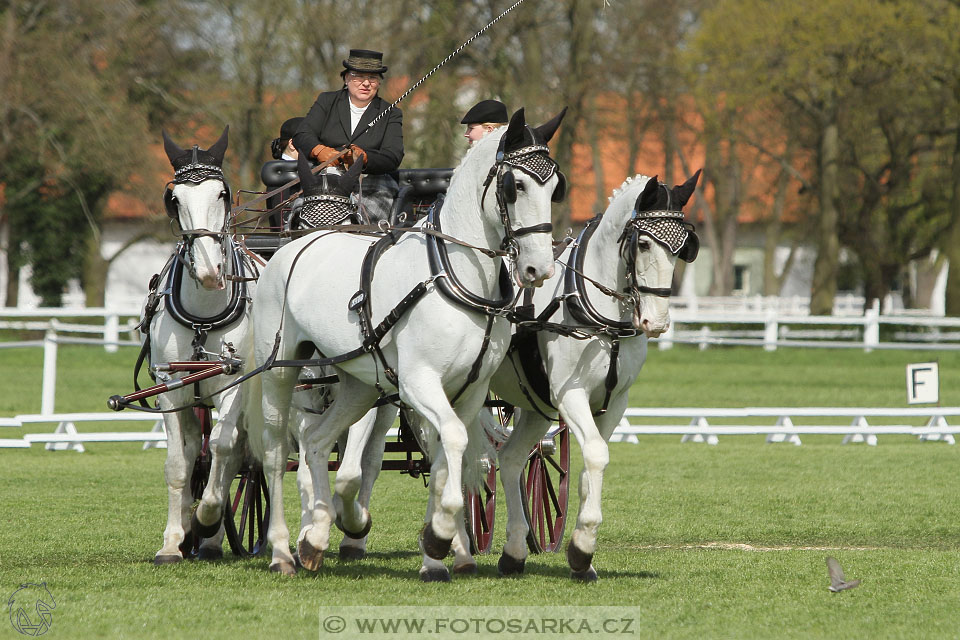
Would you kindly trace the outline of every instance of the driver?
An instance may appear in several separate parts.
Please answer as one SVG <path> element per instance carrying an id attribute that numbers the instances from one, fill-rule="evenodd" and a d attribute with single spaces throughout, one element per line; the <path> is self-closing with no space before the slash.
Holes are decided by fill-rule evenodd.
<path id="1" fill-rule="evenodd" d="M 361 197 L 362 207 L 371 221 L 388 219 L 391 207 L 399 188 L 393 173 L 397 171 L 404 155 L 402 133 L 402 114 L 399 108 L 393 107 L 370 128 L 369 124 L 389 107 L 389 103 L 379 97 L 378 92 L 387 67 L 382 65 L 382 52 L 362 49 L 351 49 L 348 59 L 342 61 L 345 70 L 340 73 L 344 84 L 341 89 L 321 93 L 298 128 L 293 140 L 294 146 L 307 157 L 321 163 L 330 160 L 342 151 L 347 152 L 336 161 L 337 168 L 348 167 L 355 162 L 362 162 Z"/>

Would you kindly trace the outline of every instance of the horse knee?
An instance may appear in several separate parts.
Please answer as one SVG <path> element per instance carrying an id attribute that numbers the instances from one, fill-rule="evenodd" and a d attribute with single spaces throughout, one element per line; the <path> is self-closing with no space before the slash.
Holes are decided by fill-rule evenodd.
<path id="1" fill-rule="evenodd" d="M 343 496 L 354 496 L 359 492 L 362 482 L 362 475 L 358 472 L 353 472 L 341 467 L 336 476 L 335 485 L 335 490 L 338 495 Z"/>
<path id="2" fill-rule="evenodd" d="M 598 472 L 602 473 L 605 469 L 609 462 L 609 449 L 607 443 L 601 439 L 594 439 L 585 443 L 582 447 L 582 452 L 585 468 L 589 471 Z"/>

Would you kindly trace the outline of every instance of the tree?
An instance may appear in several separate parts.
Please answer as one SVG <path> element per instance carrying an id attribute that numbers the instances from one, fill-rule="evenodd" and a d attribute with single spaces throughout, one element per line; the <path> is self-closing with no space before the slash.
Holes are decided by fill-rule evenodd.
<path id="1" fill-rule="evenodd" d="M 713 93 L 736 105 L 767 105 L 771 98 L 781 126 L 816 160 L 808 179 L 818 194 L 819 210 L 815 226 L 817 251 L 811 295 L 811 313 L 830 314 L 839 264 L 840 234 L 852 228 L 880 235 L 860 254 L 873 280 L 887 285 L 869 284 L 871 294 L 882 292 L 892 279 L 887 269 L 871 263 L 876 248 L 891 238 L 890 225 L 904 217 L 895 210 L 909 202 L 906 192 L 916 191 L 915 172 L 903 170 L 890 182 L 892 166 L 909 167 L 922 160 L 923 138 L 929 136 L 917 107 L 932 108 L 938 101 L 927 91 L 928 65 L 939 53 L 925 36 L 935 18 L 931 10 L 942 3 L 866 0 L 841 3 L 821 3 L 813 0 L 764 2 L 756 0 L 737 0 L 720 4 L 707 15 L 696 45 L 697 59 L 705 70 L 703 80 Z M 919 252 L 898 247 L 899 253 L 907 259 Z M 928 220 L 938 214 L 927 207 L 919 213 Z M 847 234 L 846 243 L 854 249 L 857 239 Z M 877 131 L 887 140 L 877 145 Z M 877 218 L 877 211 L 891 213 Z"/>
<path id="2" fill-rule="evenodd" d="M 123 185 L 134 168 L 145 165 L 142 141 L 146 130 L 146 118 L 130 104 L 130 85 L 125 85 L 115 63 L 134 46 L 139 46 L 145 10 L 134 2 L 118 8 L 104 0 L 93 2 L 70 1 L 53 4 L 42 2 L 12 2 L 4 9 L 3 18 L 7 45 L 2 51 L 5 72 L 0 77 L 3 102 L 0 108 L 0 179 L 8 195 L 4 211 L 9 224 L 12 274 L 26 263 L 32 266 L 32 284 L 45 305 L 58 305 L 65 284 L 72 276 L 82 276 L 88 235 L 98 239 L 103 208 L 108 194 Z"/>

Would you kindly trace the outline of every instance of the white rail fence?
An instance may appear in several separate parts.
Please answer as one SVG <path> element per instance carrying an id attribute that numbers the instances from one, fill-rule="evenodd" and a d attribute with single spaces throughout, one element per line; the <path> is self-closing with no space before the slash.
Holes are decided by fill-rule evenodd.
<path id="1" fill-rule="evenodd" d="M 0 419 L 0 427 L 24 428 L 37 423 L 57 424 L 54 433 L 27 434 L 19 438 L 0 439 L 0 447 L 28 447 L 33 443 L 44 443 L 48 449 L 83 450 L 83 442 L 140 441 L 147 448 L 166 445 L 161 419 L 158 415 L 132 412 L 114 413 L 56 413 L 57 348 L 59 344 L 101 345 L 108 351 L 116 351 L 119 346 L 140 346 L 137 335 L 121 341 L 121 333 L 134 331 L 137 313 L 100 309 L 40 309 L 32 310 L 0 309 L 0 330 L 45 330 L 43 341 L 0 342 L 0 349 L 43 346 L 43 376 L 40 413 Z M 800 443 L 801 434 L 842 434 L 845 442 L 863 441 L 875 445 L 880 434 L 911 434 L 926 440 L 937 439 L 953 444 L 960 427 L 948 424 L 946 418 L 960 416 L 960 408 L 931 408 L 835 408 L 647 409 L 631 408 L 615 432 L 615 440 L 635 441 L 638 435 L 673 434 L 682 436 L 682 440 L 716 444 L 720 435 L 766 434 L 768 441 Z M 785 316 L 770 308 L 761 316 L 749 313 L 712 313 L 674 309 L 674 326 L 657 341 L 661 349 L 672 347 L 674 343 L 693 343 L 705 349 L 712 345 L 756 345 L 768 350 L 784 347 L 883 349 L 960 349 L 960 319 L 881 315 L 876 305 L 862 316 Z M 153 423 L 149 432 L 79 432 L 76 425 L 141 421 Z M 869 424 L 868 418 L 928 418 L 923 425 Z M 818 425 L 797 425 L 796 418 L 832 418 L 848 419 L 850 424 Z M 689 419 L 689 424 L 631 424 L 630 418 Z M 880 342 L 883 324 L 903 327 L 897 342 Z M 775 418 L 773 425 L 717 424 L 734 418 L 752 422 Z M 58 318 L 103 318 L 103 325 L 61 322 Z M 62 333 L 100 334 L 95 338 L 66 336 Z M 732 328 L 753 324 L 757 329 Z M 693 330 L 682 328 L 691 325 L 701 325 Z"/>
<path id="2" fill-rule="evenodd" d="M 801 445 L 800 435 L 843 435 L 842 444 L 861 442 L 876 446 L 878 436 L 896 434 L 917 436 L 920 440 L 937 441 L 955 444 L 955 434 L 960 433 L 960 424 L 949 425 L 947 418 L 960 416 L 960 407 L 892 408 L 862 407 L 748 407 L 744 408 L 628 408 L 621 423 L 614 432 L 614 440 L 636 442 L 637 435 L 680 435 L 682 442 L 702 442 L 712 445 L 718 444 L 720 436 L 745 435 L 766 435 L 768 443 L 785 442 Z M 924 424 L 876 424 L 876 418 L 925 420 Z M 659 421 L 664 419 L 688 419 L 688 424 L 665 424 Z M 645 420 L 644 424 L 633 424 L 631 418 Z M 832 424 L 820 424 L 825 419 L 831 419 Z M 804 424 L 801 419 L 816 419 Z M 726 423 L 734 419 L 739 423 Z M 649 425 L 650 419 L 658 422 Z"/>
<path id="3" fill-rule="evenodd" d="M 842 444 L 863 442 L 875 447 L 881 435 L 911 435 L 925 441 L 941 441 L 951 445 L 955 444 L 955 435 L 960 432 L 960 424 L 949 424 L 946 417 L 960 417 L 960 407 L 911 408 L 801 407 L 748 407 L 744 408 L 628 408 L 622 421 L 614 431 L 611 441 L 638 443 L 641 435 L 679 435 L 682 442 L 699 442 L 717 446 L 720 436 L 747 435 L 766 435 L 766 442 L 802 445 L 801 435 L 843 435 Z M 68 450 L 84 452 L 83 442 L 143 442 L 143 449 L 167 447 L 162 418 L 156 414 L 128 412 L 124 413 L 90 413 L 35 415 L 22 415 L 0 420 L 0 427 L 24 427 L 44 423 L 57 423 L 54 433 L 34 433 L 15 438 L 0 439 L 0 448 L 28 448 L 34 443 L 45 444 L 47 450 Z M 141 421 L 153 423 L 151 431 L 97 432 L 79 433 L 77 423 L 90 424 Z M 925 420 L 924 424 L 870 424 L 867 418 Z M 689 424 L 633 424 L 631 418 L 648 420 L 689 419 Z M 765 420 L 768 424 L 712 424 L 711 420 Z M 833 424 L 800 424 L 802 418 L 839 419 Z"/>

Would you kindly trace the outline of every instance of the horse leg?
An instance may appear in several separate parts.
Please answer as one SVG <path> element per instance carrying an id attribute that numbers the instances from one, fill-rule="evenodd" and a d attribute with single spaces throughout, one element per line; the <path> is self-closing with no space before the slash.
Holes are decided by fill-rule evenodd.
<path id="1" fill-rule="evenodd" d="M 448 480 L 446 457 L 440 452 L 433 461 L 431 467 L 431 478 L 429 495 L 423 530 L 421 534 L 420 544 L 422 553 L 422 565 L 419 571 L 420 579 L 425 582 L 447 582 L 451 580 L 450 574 L 443 562 L 447 554 L 445 550 L 441 556 L 438 550 L 434 548 L 428 549 L 428 545 L 435 545 L 437 541 L 430 531 L 431 523 L 436 510 L 437 502 L 442 499 L 443 490 Z M 448 550 L 452 542 L 452 540 L 446 544 Z"/>
<path id="2" fill-rule="evenodd" d="M 214 538 L 222 544 L 222 527 L 223 509 L 231 477 L 227 475 L 230 459 L 234 455 L 240 435 L 237 424 L 240 412 L 238 388 L 234 387 L 225 392 L 218 400 L 219 420 L 212 426 L 209 443 L 209 451 L 211 462 L 208 481 L 200 501 L 191 519 L 191 529 L 195 535 L 211 540 L 202 544 L 201 555 L 202 559 L 217 559 L 222 556 L 222 548 L 214 545 Z"/>
<path id="3" fill-rule="evenodd" d="M 349 427 L 340 466 L 336 474 L 333 499 L 336 513 L 336 525 L 348 538 L 361 539 L 365 537 L 372 521 L 366 508 L 357 501 L 362 482 L 362 472 L 363 454 L 376 424 L 378 409 L 369 410 L 359 421 Z"/>
<path id="4" fill-rule="evenodd" d="M 261 435 L 263 451 L 263 471 L 268 484 L 270 505 L 270 516 L 267 533 L 267 537 L 272 548 L 270 571 L 291 575 L 297 574 L 294 560 L 289 548 L 289 532 L 285 519 L 283 501 L 283 476 L 286 469 L 288 449 L 287 423 L 293 387 L 296 382 L 296 372 L 269 370 L 261 374 L 263 389 L 261 403 L 264 422 L 264 428 Z"/>
<path id="5" fill-rule="evenodd" d="M 299 453 L 299 463 L 297 468 L 296 477 L 301 506 L 301 510 L 300 529 L 298 535 L 298 541 L 303 538 L 307 530 L 312 524 L 312 507 L 314 500 L 313 482 L 310 468 L 306 460 L 302 447 Z M 299 562 L 299 558 L 295 555 L 295 559 Z"/>
<path id="6" fill-rule="evenodd" d="M 190 484 L 194 461 L 199 450 L 199 442 L 196 436 L 198 428 L 195 418 L 190 410 L 166 414 L 164 420 L 167 437 L 167 454 L 164 466 L 164 473 L 168 491 L 168 518 L 163 537 L 163 545 L 155 555 L 154 563 L 158 565 L 179 562 L 184 558 L 180 547 L 187 537 L 184 523 L 189 522 L 190 508 L 193 503 Z M 175 406 L 173 399 L 161 395 L 159 402 L 161 408 L 168 409 Z"/>
<path id="7" fill-rule="evenodd" d="M 328 547 L 330 526 L 336 517 L 329 485 L 328 460 L 333 447 L 340 435 L 352 424 L 364 416 L 376 400 L 377 392 L 375 388 L 364 385 L 348 374 L 340 372 L 341 381 L 337 396 L 322 416 L 304 416 L 304 430 L 301 434 L 301 447 L 310 468 L 314 493 L 314 501 L 312 507 L 312 522 L 298 541 L 298 556 L 303 567 L 312 571 L 318 570 L 322 565 L 324 553 Z M 364 521 L 369 520 L 369 514 L 361 512 L 360 518 Z M 344 461 L 348 465 L 355 463 Z"/>
<path id="8" fill-rule="evenodd" d="M 456 533 L 452 541 L 451 547 L 454 553 L 454 558 L 453 573 L 463 575 L 474 575 L 478 573 L 478 569 L 476 561 L 470 551 L 470 540 L 466 527 L 465 510 L 461 510 L 457 517 L 457 528 Z"/>
<path id="9" fill-rule="evenodd" d="M 440 440 L 440 451 L 436 455 L 431 451 L 434 460 L 432 470 L 432 512 L 421 534 L 421 546 L 424 553 L 424 567 L 430 575 L 433 565 L 432 561 L 442 561 L 449 552 L 464 507 L 463 486 L 463 463 L 469 440 L 467 426 L 459 415 L 461 411 L 473 425 L 484 400 L 488 386 L 486 380 L 480 380 L 473 384 L 458 402 L 458 411 L 453 409 L 443 391 L 439 381 L 424 370 L 420 376 L 410 375 L 401 380 L 401 397 L 435 428 Z M 480 461 L 470 459 L 467 464 L 478 466 Z M 434 388 L 438 393 L 427 393 Z M 422 578 L 425 572 L 421 569 Z"/>
<path id="10" fill-rule="evenodd" d="M 568 426 L 581 446 L 584 465 L 579 481 L 579 492 L 580 502 L 576 526 L 567 547 L 567 559 L 571 569 L 571 578 L 583 581 L 594 581 L 598 577 L 591 563 L 596 546 L 597 532 L 602 521 L 601 500 L 603 473 L 609 461 L 608 445 L 598 429 L 593 417 L 586 392 L 582 389 L 573 389 L 562 394 L 557 405 Z"/>
<path id="11" fill-rule="evenodd" d="M 378 407 L 372 432 L 367 439 L 361 455 L 360 484 L 356 499 L 361 509 L 368 512 L 374 484 L 380 472 L 383 458 L 386 435 L 396 418 L 397 411 L 391 404 Z M 345 535 L 340 544 L 339 553 L 341 560 L 361 560 L 365 555 L 367 536 L 357 537 Z M 358 425 L 350 426 L 347 442 L 348 448 L 355 445 L 354 432 Z M 338 493 L 341 493 L 340 486 L 342 466 L 337 476 Z M 346 521 L 341 514 L 341 521 Z"/>
<path id="12" fill-rule="evenodd" d="M 225 533 L 223 519 L 233 516 L 229 493 L 230 484 L 237 476 L 245 460 L 246 450 L 246 431 L 239 430 L 237 441 L 232 451 L 221 460 L 223 483 L 223 490 L 222 514 L 219 527 L 215 535 L 205 539 L 201 544 L 198 556 L 200 560 L 215 560 L 223 557 L 223 540 Z M 213 477 L 213 469 L 211 469 L 211 477 Z"/>
<path id="13" fill-rule="evenodd" d="M 500 575 L 511 575 L 523 573 L 528 550 L 526 539 L 529 528 L 525 513 L 521 487 L 523 470 L 526 466 L 531 449 L 541 440 L 550 428 L 551 422 L 535 411 L 523 409 L 515 414 L 513 431 L 499 452 L 498 456 L 500 477 L 507 509 L 507 535 L 502 554 L 498 562 L 498 571 Z"/>
<path id="14" fill-rule="evenodd" d="M 478 571 L 477 564 L 470 550 L 470 538 L 467 529 L 467 504 L 457 516 L 457 531 L 452 542 L 452 548 L 455 554 L 453 573 L 463 575 L 475 575 Z M 475 422 L 471 429 L 470 434 L 481 434 L 485 432 L 483 421 L 490 420 L 492 429 L 499 429 L 500 425 L 491 415 L 488 410 L 482 409 L 477 415 Z M 471 464 L 477 464 L 476 460 L 467 459 L 471 452 L 469 448 L 464 458 L 463 466 L 464 488 L 465 492 L 470 489 L 468 479 L 471 474 Z M 485 470 L 488 467 L 480 467 Z"/>

